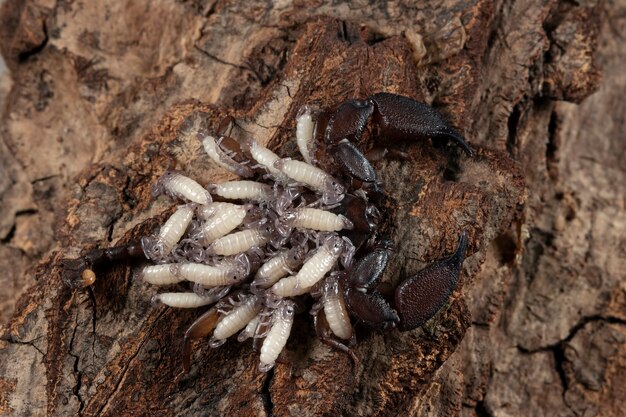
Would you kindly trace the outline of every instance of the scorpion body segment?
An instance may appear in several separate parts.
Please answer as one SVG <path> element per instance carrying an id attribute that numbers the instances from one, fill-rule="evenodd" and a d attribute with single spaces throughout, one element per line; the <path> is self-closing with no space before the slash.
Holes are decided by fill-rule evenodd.
<path id="1" fill-rule="evenodd" d="M 214 287 L 227 286 L 235 284 L 245 277 L 245 270 L 243 270 L 237 265 L 228 265 L 221 267 L 195 263 L 183 263 L 172 267 L 174 274 L 178 277 L 185 280 L 197 283 L 206 287 Z"/>
<path id="2" fill-rule="evenodd" d="M 356 146 L 350 142 L 344 139 L 333 148 L 334 155 L 334 159 L 344 172 L 350 176 L 358 179 L 366 183 L 374 183 L 377 179 L 376 173 L 371 163 L 367 160 Z"/>
<path id="3" fill-rule="evenodd" d="M 259 327 L 261 321 L 260 314 L 258 314 L 251 320 L 250 320 L 243 330 L 240 333 L 237 338 L 238 342 L 242 342 L 248 339 L 256 336 L 258 327 Z"/>
<path id="4" fill-rule="evenodd" d="M 456 287 L 467 248 L 468 232 L 462 232 L 455 252 L 447 258 L 440 259 L 408 278 L 397 287 L 395 293 L 395 302 L 400 318 L 399 330 L 404 331 L 411 330 L 421 326 L 440 310 L 449 299 Z"/>
<path id="5" fill-rule="evenodd" d="M 206 251 L 210 254 L 221 255 L 226 256 L 240 254 L 254 247 L 264 246 L 270 239 L 271 231 L 264 229 L 247 229 L 227 235 L 214 241 Z"/>
<path id="6" fill-rule="evenodd" d="M 221 206 L 215 210 L 214 214 L 202 224 L 198 237 L 198 238 L 202 244 L 207 245 L 211 244 L 213 241 L 226 235 L 243 223 L 247 213 L 246 207 L 233 204 L 223 203 L 221 204 L 229 204 L 226 206 Z"/>
<path id="7" fill-rule="evenodd" d="M 344 247 L 344 243 L 341 238 L 335 236 L 331 236 L 327 243 L 320 247 L 311 258 L 306 261 L 296 276 L 287 277 L 282 279 L 272 286 L 271 291 L 275 294 L 281 297 L 289 297 L 305 293 L 318 282 L 335 266 Z"/>
<path id="8" fill-rule="evenodd" d="M 186 200 L 199 204 L 209 204 L 212 200 L 210 194 L 198 183 L 192 179 L 174 171 L 166 171 L 156 184 L 153 194 L 158 194 L 162 191 L 171 196 L 176 198 L 180 198 Z"/>
<path id="9" fill-rule="evenodd" d="M 257 271 L 254 278 L 253 285 L 260 288 L 267 288 L 271 286 L 279 280 L 287 275 L 300 266 L 304 260 L 305 252 L 304 247 L 299 246 L 294 248 L 281 252 L 264 263 Z"/>
<path id="10" fill-rule="evenodd" d="M 161 254 L 168 254 L 173 250 L 174 245 L 178 243 L 184 234 L 192 220 L 194 211 L 192 206 L 181 206 L 175 211 L 161 228 L 156 239 L 156 246 Z"/>
<path id="11" fill-rule="evenodd" d="M 351 339 L 353 335 L 353 329 L 351 324 L 349 315 L 341 289 L 340 288 L 339 281 L 336 277 L 330 279 L 326 282 L 323 290 L 322 301 L 323 310 L 328 324 L 333 334 L 339 338 L 345 340 Z"/>
<path id="12" fill-rule="evenodd" d="M 242 141 L 242 148 L 259 164 L 270 173 L 275 176 L 279 180 L 284 181 L 288 178 L 280 171 L 274 165 L 280 158 L 280 157 L 267 148 L 261 145 L 255 140 L 249 137 L 245 137 Z"/>
<path id="13" fill-rule="evenodd" d="M 293 301 L 285 299 L 279 301 L 279 305 L 273 310 L 272 317 L 271 327 L 268 332 L 262 345 L 261 349 L 259 369 L 262 372 L 268 372 L 274 365 L 276 360 L 282 351 L 289 337 L 293 323 L 295 311 L 295 305 Z"/>
<path id="14" fill-rule="evenodd" d="M 224 343 L 226 339 L 243 329 L 255 318 L 262 308 L 262 304 L 259 303 L 259 299 L 255 296 L 251 296 L 230 312 L 220 320 L 215 329 L 210 343 L 212 347 L 216 347 Z"/>
<path id="15" fill-rule="evenodd" d="M 322 193 L 322 201 L 326 204 L 334 204 L 341 201 L 345 192 L 345 187 L 337 180 L 323 170 L 305 162 L 284 158 L 275 162 L 274 166 L 282 172 L 288 177 L 300 183 L 304 184 L 314 190 Z"/>
<path id="16" fill-rule="evenodd" d="M 224 183 L 208 185 L 208 189 L 211 194 L 217 195 L 225 199 L 234 200 L 247 200 L 257 202 L 263 202 L 269 200 L 273 194 L 271 186 L 263 183 L 252 181 L 230 181 Z"/>
<path id="17" fill-rule="evenodd" d="M 176 264 L 161 264 L 157 265 L 150 265 L 143 268 L 140 274 L 140 278 L 144 281 L 151 284 L 160 286 L 176 284 L 184 280 L 184 278 L 174 273 L 173 271 Z"/>
<path id="18" fill-rule="evenodd" d="M 195 308 L 215 303 L 215 299 L 211 297 L 203 297 L 195 293 L 161 293 L 153 296 L 153 301 L 158 301 L 170 307 L 183 308 Z"/>
<path id="19" fill-rule="evenodd" d="M 196 208 L 196 215 L 200 221 L 207 221 L 213 217 L 217 213 L 222 211 L 226 211 L 234 207 L 241 207 L 235 204 L 226 202 L 213 202 L 206 205 L 198 205 Z"/>
<path id="20" fill-rule="evenodd" d="M 335 214 L 331 212 L 319 209 L 311 208 L 296 208 L 286 212 L 282 218 L 283 222 L 292 227 L 311 229 L 316 231 L 335 232 L 345 229 L 353 229 L 353 224 L 345 216 Z"/>
<path id="21" fill-rule="evenodd" d="M 313 164 L 314 144 L 314 134 L 315 122 L 312 115 L 312 109 L 308 106 L 303 106 L 300 110 L 297 117 L 296 136 L 296 141 L 300 152 L 305 162 L 309 164 Z"/>
<path id="22" fill-rule="evenodd" d="M 473 154 L 471 147 L 466 143 L 464 137 L 450 127 L 441 114 L 432 107 L 407 97 L 388 93 L 377 93 L 369 98 L 374 108 L 374 121 L 384 137 L 389 137 L 398 140 L 410 141 L 416 138 L 425 138 L 429 137 L 435 140 L 448 139 L 453 141 L 463 149 L 469 157 Z"/>

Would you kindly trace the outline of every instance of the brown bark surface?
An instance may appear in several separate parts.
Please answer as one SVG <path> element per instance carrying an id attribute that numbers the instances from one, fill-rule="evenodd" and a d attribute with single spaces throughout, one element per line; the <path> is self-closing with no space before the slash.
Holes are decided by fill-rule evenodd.
<path id="1" fill-rule="evenodd" d="M 9 415 L 286 415 L 622 416 L 626 408 L 626 210 L 625 117 L 623 63 L 626 59 L 626 2 L 463 1 L 445 0 L 423 4 L 384 2 L 161 1 L 89 2 L 7 0 L 0 10 L 0 48 L 11 73 L 11 85 L 0 84 L 0 267 L 0 324 L 0 412 Z M 212 350 L 206 340 L 195 343 L 192 371 L 183 375 L 181 357 L 183 332 L 202 311 L 180 311 L 150 304 L 155 288 L 134 279 L 139 265 L 112 265 L 90 289 L 73 290 L 60 280 L 60 260 L 89 249 L 124 243 L 151 232 L 172 208 L 172 200 L 150 196 L 151 186 L 168 167 L 183 170 L 203 184 L 233 178 L 204 156 L 194 135 L 199 127 L 215 128 L 224 115 L 234 115 L 242 130 L 284 155 L 294 155 L 295 116 L 300 106 L 311 102 L 326 108 L 349 98 L 362 98 L 381 90 L 407 95 L 436 106 L 478 151 L 471 159 L 452 147 L 433 146 L 429 141 L 405 145 L 409 161 L 385 160 L 376 165 L 385 187 L 399 204 L 395 217 L 398 251 L 384 278 L 393 283 L 453 249 L 461 229 L 469 230 L 470 246 L 461 281 L 450 302 L 425 328 L 405 333 L 358 330 L 357 368 L 345 354 L 331 350 L 316 338 L 307 313 L 299 316 L 286 349 L 289 359 L 267 375 L 257 371 L 258 356 L 248 343 L 231 342 Z"/>

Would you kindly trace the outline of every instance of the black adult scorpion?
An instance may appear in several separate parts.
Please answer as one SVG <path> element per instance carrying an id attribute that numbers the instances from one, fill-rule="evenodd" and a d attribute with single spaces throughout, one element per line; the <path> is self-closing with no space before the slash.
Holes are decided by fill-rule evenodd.
<path id="1" fill-rule="evenodd" d="M 365 155 L 364 131 L 369 128 L 383 145 L 391 147 L 393 142 L 430 138 L 434 141 L 454 141 L 470 158 L 474 153 L 463 137 L 451 127 L 435 109 L 410 98 L 390 93 L 377 93 L 363 100 L 348 100 L 329 110 L 319 111 L 304 105 L 297 117 L 296 142 L 304 161 L 280 157 L 251 137 L 231 138 L 234 120 L 227 118 L 213 135 L 201 130 L 198 137 L 208 155 L 219 165 L 247 179 L 203 186 L 179 172 L 167 171 L 155 187 L 155 193 L 164 193 L 188 203 L 178 208 L 156 234 L 129 245 L 93 250 L 76 259 L 64 261 L 63 277 L 68 282 L 92 285 L 96 278 L 94 270 L 109 262 L 146 257 L 157 264 L 143 267 L 141 277 L 148 283 L 162 287 L 190 281 L 194 291 L 157 294 L 154 299 L 173 307 L 188 308 L 216 304 L 191 325 L 185 334 L 184 365 L 188 370 L 191 360 L 191 340 L 212 334 L 210 345 L 216 347 L 238 332 L 240 342 L 250 337 L 262 342 L 259 369 L 265 372 L 273 367 L 288 339 L 295 315 L 308 293 L 317 300 L 312 309 L 316 330 L 322 341 L 355 357 L 349 346 L 355 338 L 350 316 L 372 328 L 406 331 L 422 326 L 445 305 L 457 284 L 468 244 L 467 232 L 462 232 L 455 251 L 403 280 L 391 296 L 385 296 L 376 288 L 392 254 L 391 236 L 393 199 L 386 194 L 369 159 Z M 371 159 L 386 154 L 387 148 L 366 152 Z"/>

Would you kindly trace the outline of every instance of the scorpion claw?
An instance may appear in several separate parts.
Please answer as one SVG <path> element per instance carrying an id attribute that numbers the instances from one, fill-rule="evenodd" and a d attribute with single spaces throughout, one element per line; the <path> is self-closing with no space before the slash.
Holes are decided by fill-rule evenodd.
<path id="1" fill-rule="evenodd" d="M 376 182 L 376 172 L 369 161 L 355 145 L 346 140 L 343 140 L 333 148 L 335 160 L 347 174 L 364 182 L 371 183 Z"/>
<path id="2" fill-rule="evenodd" d="M 436 314 L 439 309 L 446 303 L 456 287 L 467 248 L 468 235 L 465 230 L 461 236 L 455 252 L 451 256 L 436 261 L 407 279 L 398 286 L 395 292 L 395 304 L 400 317 L 399 331 L 407 331 L 420 327 Z"/>
<path id="3" fill-rule="evenodd" d="M 377 179 L 375 172 L 366 158 L 357 148 L 348 142 L 360 144 L 361 138 L 369 123 L 377 128 L 380 136 L 388 142 L 397 141 L 411 141 L 416 139 L 451 140 L 463 149 L 468 156 L 473 156 L 473 151 L 462 135 L 453 129 L 446 121 L 442 114 L 432 107 L 408 97 L 384 92 L 372 95 L 365 100 L 349 100 L 341 104 L 328 116 L 328 122 L 324 124 L 324 118 L 320 118 L 320 128 L 325 130 L 324 137 L 326 144 L 334 153 L 333 159 L 346 174 L 366 182 L 373 182 Z"/>
<path id="4" fill-rule="evenodd" d="M 433 139 L 449 139 L 455 142 L 459 146 L 460 146 L 467 155 L 471 157 L 474 156 L 474 151 L 465 140 L 463 136 L 449 126 L 442 126 L 439 132 L 430 134 Z"/>
<path id="5" fill-rule="evenodd" d="M 383 135 L 390 139 L 401 140 L 411 140 L 415 138 L 451 139 L 460 146 L 469 156 L 473 155 L 473 151 L 462 136 L 449 126 L 442 115 L 435 109 L 425 104 L 404 96 L 388 93 L 377 93 L 369 98 L 375 105 L 376 110 L 373 116 L 375 122 Z"/>
<path id="6" fill-rule="evenodd" d="M 374 328 L 384 330 L 395 326 L 400 320 L 398 314 L 377 291 L 370 293 L 365 293 L 349 287 L 344 291 L 344 296 L 348 307 L 352 314 L 368 326 Z"/>
<path id="7" fill-rule="evenodd" d="M 366 291 L 376 285 L 385 269 L 389 259 L 389 251 L 384 249 L 378 249 L 362 257 L 349 274 L 349 286 L 361 292 Z"/>
<path id="8" fill-rule="evenodd" d="M 348 100 L 337 107 L 333 114 L 329 118 L 324 137 L 326 144 L 336 144 L 345 139 L 352 141 L 359 141 L 367 125 L 369 119 L 372 115 L 374 111 L 374 104 L 369 100 Z"/>

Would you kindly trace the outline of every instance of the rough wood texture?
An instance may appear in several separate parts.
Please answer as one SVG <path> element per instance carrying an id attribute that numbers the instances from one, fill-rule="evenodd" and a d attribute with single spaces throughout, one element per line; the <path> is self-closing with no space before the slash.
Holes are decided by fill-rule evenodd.
<path id="1" fill-rule="evenodd" d="M 202 1 L 67 2 L 6 0 L 0 15 L 0 48 L 14 79 L 5 101 L 0 128 L 0 263 L 4 268 L 1 318 L 4 322 L 0 344 L 0 411 L 12 415 L 399 415 L 621 415 L 626 406 L 623 383 L 626 370 L 625 197 L 623 68 L 626 2 L 442 1 L 416 7 L 389 2 L 250 2 Z M 201 153 L 193 133 L 201 124 L 213 128 L 224 114 L 234 115 L 243 129 L 285 155 L 293 154 L 294 117 L 300 105 L 311 102 L 324 106 L 379 91 L 397 92 L 431 103 L 441 110 L 478 150 L 474 159 L 423 142 L 408 146 L 410 161 L 384 161 L 377 166 L 386 187 L 401 203 L 396 217 L 398 253 L 385 278 L 393 282 L 453 248 L 460 229 L 470 232 L 470 248 L 461 283 L 450 304 L 425 329 L 402 334 L 361 331 L 355 352 L 362 364 L 354 370 L 347 355 L 332 351 L 316 340 L 307 315 L 300 316 L 287 347 L 290 359 L 266 376 L 255 369 L 258 358 L 249 345 L 230 342 L 217 350 L 196 342 L 192 372 L 182 376 L 181 356 L 183 331 L 201 311 L 176 311 L 149 304 L 155 289 L 134 280 L 132 268 L 116 264 L 89 290 L 71 290 L 60 281 L 60 258 L 77 256 L 81 249 L 129 241 L 154 229 L 173 204 L 168 199 L 150 197 L 150 186 L 167 167 L 180 168 L 204 183 L 230 178 Z M 12 300 L 28 285 L 10 319 Z"/>

